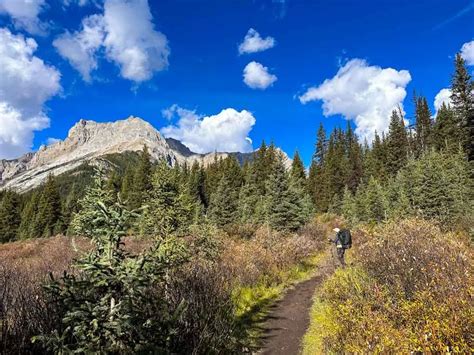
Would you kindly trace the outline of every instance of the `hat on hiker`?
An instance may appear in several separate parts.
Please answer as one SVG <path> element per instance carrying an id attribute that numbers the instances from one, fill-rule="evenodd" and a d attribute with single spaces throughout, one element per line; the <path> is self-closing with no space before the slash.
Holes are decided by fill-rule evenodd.
<path id="1" fill-rule="evenodd" d="M 333 229 L 333 232 L 334 230 L 337 234 L 340 230 L 340 229 L 336 227 L 336 228 Z"/>

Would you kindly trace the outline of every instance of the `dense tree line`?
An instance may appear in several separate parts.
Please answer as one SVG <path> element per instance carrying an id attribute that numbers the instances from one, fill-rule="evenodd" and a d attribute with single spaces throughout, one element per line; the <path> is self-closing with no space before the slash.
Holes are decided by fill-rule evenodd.
<path id="1" fill-rule="evenodd" d="M 184 165 L 171 167 L 165 161 L 153 163 L 145 146 L 139 156 L 127 157 L 128 165 L 125 169 L 111 169 L 105 187 L 115 199 L 119 198 L 128 209 L 137 211 L 136 216 L 128 221 L 129 233 L 147 235 L 183 234 L 189 225 L 203 221 L 225 229 L 240 225 L 256 226 L 266 224 L 277 230 L 296 230 L 303 225 L 313 211 L 340 213 L 353 220 L 377 221 L 399 215 L 414 214 L 449 222 L 454 220 L 470 207 L 471 191 L 468 161 L 473 162 L 474 106 L 473 83 L 461 56 L 457 54 L 451 88 L 451 105 L 443 104 L 433 118 L 425 97 L 415 95 L 415 123 L 408 127 L 402 109 L 392 111 L 388 132 L 375 132 L 373 143 L 359 142 L 350 124 L 345 129 L 335 128 L 328 136 L 322 124 L 318 129 L 314 154 L 307 174 L 297 151 L 290 167 L 274 144 L 267 145 L 263 142 L 252 158 L 241 166 L 235 157 L 217 158 L 206 167 L 196 160 L 192 166 Z M 0 195 L 0 242 L 29 238 L 50 236 L 59 233 L 74 233 L 73 221 L 86 207 L 78 202 L 84 194 L 84 184 L 71 183 L 65 191 L 58 183 L 58 177 L 50 176 L 42 186 L 22 196 L 13 191 L 3 191 Z"/>
<path id="2" fill-rule="evenodd" d="M 474 107 L 473 82 L 466 69 L 464 61 L 461 56 L 457 54 L 451 89 L 451 106 L 443 103 L 437 113 L 436 118 L 432 116 L 425 97 L 420 96 L 414 97 L 415 109 L 415 123 L 409 127 L 401 109 L 393 110 L 388 132 L 380 135 L 377 131 L 370 147 L 366 141 L 362 144 L 355 139 L 350 126 L 343 132 L 340 128 L 333 129 L 328 138 L 322 124 L 318 131 L 315 151 L 309 171 L 308 190 L 317 211 L 322 212 L 330 211 L 344 215 L 353 221 L 380 221 L 384 219 L 414 215 L 437 220 L 450 224 L 467 216 L 472 208 L 472 171 L 474 131 L 473 123 Z"/>

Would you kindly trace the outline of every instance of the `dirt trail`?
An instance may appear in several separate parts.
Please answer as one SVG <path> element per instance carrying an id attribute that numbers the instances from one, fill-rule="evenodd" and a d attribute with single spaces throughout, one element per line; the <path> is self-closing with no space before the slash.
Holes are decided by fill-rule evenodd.
<path id="1" fill-rule="evenodd" d="M 288 290 L 282 299 L 278 301 L 271 307 L 266 321 L 263 325 L 264 333 L 262 340 L 262 347 L 258 354 L 269 354 L 294 355 L 299 354 L 302 339 L 309 325 L 310 319 L 309 315 L 313 300 L 313 296 L 316 288 L 320 285 L 328 273 L 333 269 L 330 254 L 327 260 L 312 278 L 296 285 L 292 289 Z"/>

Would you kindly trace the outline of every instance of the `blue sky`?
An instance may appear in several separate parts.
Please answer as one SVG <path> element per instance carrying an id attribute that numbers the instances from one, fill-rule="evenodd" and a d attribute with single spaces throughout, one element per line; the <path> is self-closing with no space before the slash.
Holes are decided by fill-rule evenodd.
<path id="1" fill-rule="evenodd" d="M 328 131 L 336 125 L 345 126 L 347 117 L 362 138 L 370 139 L 373 129 L 384 130 L 388 122 L 388 113 L 395 105 L 402 104 L 407 116 L 412 117 L 412 91 L 426 96 L 432 105 L 439 91 L 449 86 L 454 54 L 462 49 L 467 62 L 474 65 L 474 4 L 467 0 L 399 0 L 357 1 L 343 0 L 309 1 L 296 0 L 226 1 L 170 0 L 166 1 L 126 0 L 45 0 L 35 0 L 37 8 L 28 9 L 20 6 L 23 0 L 0 0 L 0 25 L 5 43 L 9 41 L 19 44 L 0 51 L 0 62 L 11 63 L 19 55 L 18 46 L 31 48 L 21 55 L 30 75 L 26 80 L 21 69 L 0 74 L 0 114 L 0 158 L 11 158 L 47 142 L 51 138 L 64 139 L 70 127 L 81 118 L 102 121 L 122 119 L 132 115 L 142 117 L 167 134 L 182 140 L 196 150 L 230 149 L 249 150 L 248 135 L 256 149 L 262 140 L 273 141 L 291 155 L 298 148 L 307 164 L 313 151 L 316 130 L 322 121 Z M 102 36 L 94 46 L 89 43 L 87 55 L 82 57 L 82 71 L 77 70 L 81 61 L 76 56 L 76 65 L 71 65 L 71 52 L 83 32 L 85 19 L 93 15 L 110 20 L 108 25 L 97 25 Z M 261 51 L 240 54 L 238 48 L 251 27 L 259 34 Z M 112 14 L 126 20 L 130 36 L 121 40 L 115 35 Z M 138 65 L 133 54 L 123 57 L 135 38 L 138 42 L 138 55 L 151 56 Z M 247 68 L 247 83 L 243 81 L 244 69 L 252 62 L 257 63 Z M 149 11 L 149 19 L 136 17 Z M 112 13 L 112 4 L 121 11 Z M 36 46 L 32 46 L 28 39 L 34 39 Z"/>

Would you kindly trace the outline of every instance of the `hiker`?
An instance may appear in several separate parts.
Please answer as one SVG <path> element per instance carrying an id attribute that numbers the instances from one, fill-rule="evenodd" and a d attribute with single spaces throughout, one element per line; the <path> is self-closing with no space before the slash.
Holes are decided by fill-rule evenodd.
<path id="1" fill-rule="evenodd" d="M 330 238 L 329 239 L 330 242 L 335 243 L 336 247 L 337 255 L 339 261 L 342 266 L 345 266 L 345 262 L 344 258 L 345 250 L 351 248 L 352 243 L 350 231 L 347 229 L 342 229 L 342 230 L 336 227 L 332 230 L 336 233 L 334 240 Z"/>

